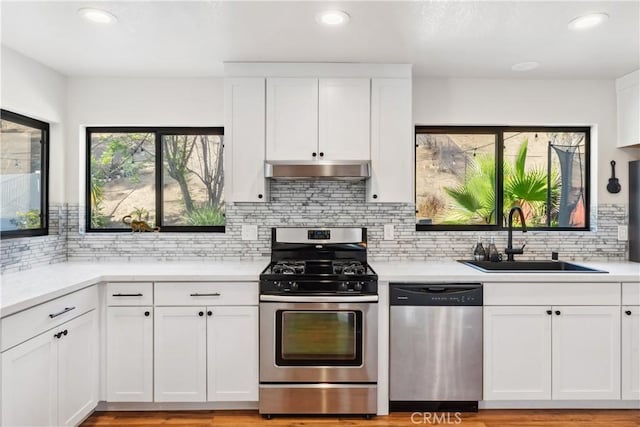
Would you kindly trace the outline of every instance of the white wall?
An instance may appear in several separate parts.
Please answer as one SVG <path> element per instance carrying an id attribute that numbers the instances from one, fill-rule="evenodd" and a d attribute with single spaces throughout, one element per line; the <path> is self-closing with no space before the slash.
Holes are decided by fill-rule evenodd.
<path id="1" fill-rule="evenodd" d="M 640 159 L 640 149 L 616 149 L 616 93 L 614 80 L 537 80 L 443 79 L 416 78 L 413 83 L 413 118 L 416 125 L 569 125 L 594 126 L 591 144 L 597 160 L 592 163 L 592 190 L 592 200 L 598 203 L 628 203 L 628 160 Z M 610 174 L 610 160 L 617 161 L 616 173 L 623 187 L 619 194 L 611 194 L 605 190 Z"/>
<path id="2" fill-rule="evenodd" d="M 67 201 L 72 203 L 83 202 L 85 174 L 85 137 L 84 128 L 88 126 L 223 126 L 223 96 L 224 92 L 223 79 L 219 78 L 203 79 L 137 79 L 115 78 L 70 78 L 68 88 L 68 141 L 66 177 L 68 192 Z"/>
<path id="3" fill-rule="evenodd" d="M 49 192 L 50 202 L 59 203 L 65 201 L 64 168 L 65 163 L 64 150 L 69 146 L 64 142 L 65 132 L 67 100 L 67 79 L 57 72 L 3 45 L 1 49 L 0 64 L 1 62 L 0 104 L 3 109 L 44 121 L 50 123 L 50 181 Z"/>

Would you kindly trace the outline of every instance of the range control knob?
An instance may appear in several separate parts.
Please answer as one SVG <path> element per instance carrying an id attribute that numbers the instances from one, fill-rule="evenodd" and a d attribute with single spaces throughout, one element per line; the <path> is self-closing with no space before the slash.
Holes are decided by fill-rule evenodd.
<path id="1" fill-rule="evenodd" d="M 290 289 L 295 291 L 296 290 L 299 288 L 298 283 L 296 282 L 290 282 Z"/>
<path id="2" fill-rule="evenodd" d="M 361 291 L 363 289 L 363 285 L 362 282 L 356 282 L 354 285 L 354 290 L 357 291 Z"/>
<path id="3" fill-rule="evenodd" d="M 275 280 L 274 285 L 277 290 L 281 290 L 282 288 L 283 287 L 281 282 L 280 281 L 276 281 Z"/>
<path id="4" fill-rule="evenodd" d="M 346 291 L 348 290 L 348 286 L 349 282 L 340 282 L 338 286 L 338 290 L 341 291 Z"/>

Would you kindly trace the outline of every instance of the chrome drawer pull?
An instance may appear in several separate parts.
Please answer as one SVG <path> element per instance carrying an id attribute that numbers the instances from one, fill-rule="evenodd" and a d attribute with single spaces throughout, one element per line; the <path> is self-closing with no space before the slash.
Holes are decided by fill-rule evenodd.
<path id="1" fill-rule="evenodd" d="M 191 293 L 190 296 L 193 297 L 216 297 L 221 296 L 221 294 L 216 292 L 217 293 Z"/>
<path id="2" fill-rule="evenodd" d="M 52 318 L 52 319 L 68 312 L 75 309 L 76 307 L 74 306 L 72 307 L 67 307 L 63 310 L 57 313 L 53 314 L 49 314 L 49 317 Z"/>
<path id="3" fill-rule="evenodd" d="M 116 294 L 112 294 L 113 297 L 142 297 L 143 295 L 142 293 L 132 294 L 125 294 L 120 293 Z"/>

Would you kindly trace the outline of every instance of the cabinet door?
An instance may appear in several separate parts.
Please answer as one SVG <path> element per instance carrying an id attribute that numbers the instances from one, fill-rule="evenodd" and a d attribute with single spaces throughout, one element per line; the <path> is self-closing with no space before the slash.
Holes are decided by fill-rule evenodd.
<path id="1" fill-rule="evenodd" d="M 371 178 L 367 182 L 367 202 L 387 202 L 410 203 L 414 202 L 413 164 L 414 154 L 414 145 L 412 121 L 412 106 L 411 83 L 410 79 L 398 79 L 386 78 L 371 80 Z"/>
<path id="2" fill-rule="evenodd" d="M 554 306 L 552 341 L 552 367 L 553 399 L 562 400 L 593 399 L 620 399 L 620 307 L 606 306 Z"/>
<path id="3" fill-rule="evenodd" d="M 632 146 L 640 144 L 640 71 L 636 71 L 632 73 L 617 79 L 616 83 L 617 89 L 617 115 L 618 147 Z"/>
<path id="4" fill-rule="evenodd" d="M 40 335 L 14 347 L 2 353 L 2 419 L 0 425 L 5 426 L 52 426 L 57 424 L 57 339 L 53 337 L 54 332 L 46 332 Z"/>
<path id="5" fill-rule="evenodd" d="M 640 399 L 640 306 L 623 306 L 622 321 L 622 399 L 636 400 Z"/>
<path id="6" fill-rule="evenodd" d="M 318 155 L 321 160 L 368 160 L 370 156 L 370 80 L 366 78 L 343 78 L 339 79 L 319 79 L 319 150 Z"/>
<path id="7" fill-rule="evenodd" d="M 527 307 L 489 306 L 484 308 L 484 400 L 547 400 L 551 398 L 551 328 L 552 316 L 548 314 L 550 307 L 537 306 Z"/>
<path id="8" fill-rule="evenodd" d="M 107 402 L 151 402 L 153 398 L 152 390 L 153 378 L 153 332 L 152 307 L 136 306 L 138 307 L 108 307 L 107 312 L 107 357 L 106 362 Z"/>
<path id="9" fill-rule="evenodd" d="M 227 194 L 227 200 L 233 202 L 263 202 L 267 200 L 265 192 L 264 162 L 265 156 L 265 78 L 233 78 L 225 80 L 225 183 Z"/>
<path id="10" fill-rule="evenodd" d="M 96 311 L 93 310 L 58 327 L 66 333 L 58 341 L 58 426 L 77 426 L 83 418 L 93 411 L 97 404 L 98 380 L 98 331 L 96 317 Z"/>
<path id="11" fill-rule="evenodd" d="M 266 121 L 266 160 L 313 160 L 317 158 L 318 136 L 318 80 L 314 78 L 271 78 L 267 80 Z M 317 153 L 314 158 L 313 153 Z"/>
<path id="12" fill-rule="evenodd" d="M 241 307 L 235 306 L 218 306 L 207 308 L 213 314 L 208 317 L 207 332 L 208 376 L 208 401 L 258 401 L 258 307 L 248 306 Z"/>
<path id="13" fill-rule="evenodd" d="M 206 400 L 206 319 L 204 315 L 205 307 L 155 307 L 154 355 L 154 396 L 156 402 L 197 402 Z"/>

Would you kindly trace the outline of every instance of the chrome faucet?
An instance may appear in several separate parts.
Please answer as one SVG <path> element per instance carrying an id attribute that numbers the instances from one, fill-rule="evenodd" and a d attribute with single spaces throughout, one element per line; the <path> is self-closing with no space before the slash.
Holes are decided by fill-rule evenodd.
<path id="1" fill-rule="evenodd" d="M 526 245 L 524 245 L 517 249 L 513 249 L 513 216 L 514 212 L 518 212 L 522 226 L 522 232 L 526 233 L 527 231 L 524 213 L 519 206 L 515 206 L 510 209 L 508 220 L 508 239 L 507 248 L 504 250 L 507 255 L 507 261 L 514 261 L 514 254 L 524 254 L 523 250 Z"/>

